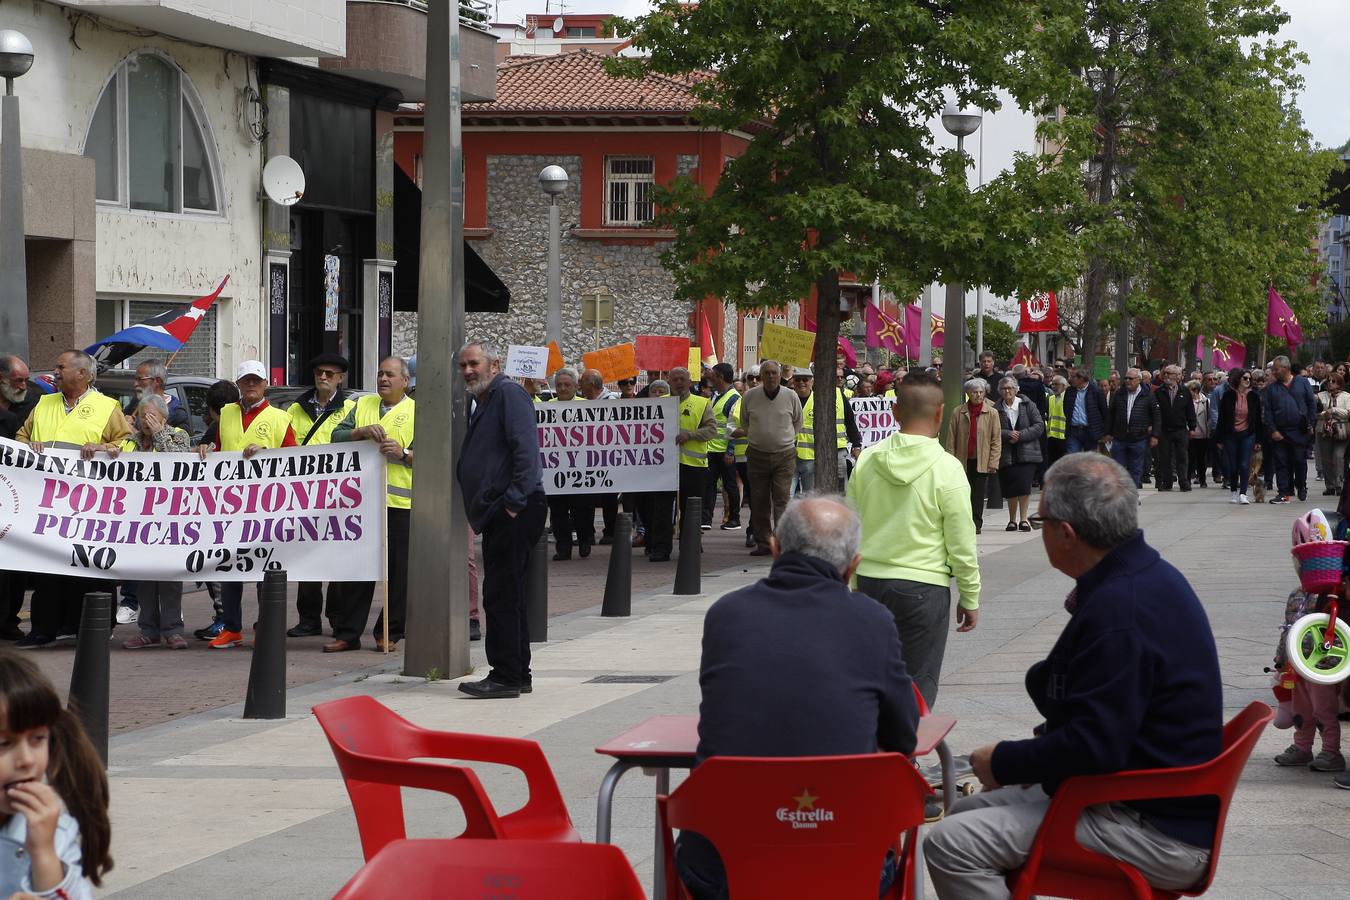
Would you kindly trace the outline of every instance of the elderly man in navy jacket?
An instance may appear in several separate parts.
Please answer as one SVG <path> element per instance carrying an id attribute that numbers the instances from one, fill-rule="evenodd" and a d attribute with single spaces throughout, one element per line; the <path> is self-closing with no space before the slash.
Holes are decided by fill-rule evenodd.
<path id="1" fill-rule="evenodd" d="M 789 503 L 769 542 L 775 560 L 767 578 L 724 596 L 711 607 L 705 618 L 700 671 L 701 700 L 697 762 L 717 755 L 776 757 L 861 754 L 880 750 L 910 754 L 915 747 L 918 713 L 911 680 L 902 661 L 898 636 L 891 614 L 873 599 L 849 589 L 847 583 L 860 562 L 861 520 L 840 497 L 807 495 Z M 676 863 L 695 900 L 725 897 L 725 873 L 713 846 L 698 834 L 685 831 L 677 844 Z"/>
<path id="2" fill-rule="evenodd" d="M 979 748 L 971 754 L 971 765 L 986 791 L 960 800 L 924 841 L 928 868 L 939 897 L 986 900 L 1009 897 L 1004 875 L 1024 864 L 1055 789 L 1065 778 L 1126 770 L 1183 767 L 1210 761 L 1222 746 L 1222 683 L 1212 631 L 1201 604 L 1183 576 L 1146 544 L 1137 526 L 1137 487 L 1122 466 L 1100 455 L 1082 453 L 1065 456 L 1048 471 L 1040 509 L 1043 542 L 1051 565 L 1077 580 L 1065 604 L 1071 616 L 1048 658 L 1032 667 L 1026 677 L 1027 692 L 1045 720 L 1029 738 Z M 1155 887 L 1180 892 L 1205 876 L 1216 828 L 1217 800 L 1209 797 L 1142 801 L 1089 807 L 1078 823 L 1077 838 L 1085 848 L 1132 864 Z"/>
<path id="3" fill-rule="evenodd" d="M 486 617 L 485 649 L 491 670 L 486 679 L 459 685 L 459 690 L 478 699 L 511 698 L 531 692 L 530 649 L 524 606 L 525 574 L 528 555 L 542 534 L 547 506 L 542 484 L 534 403 L 523 387 L 500 373 L 499 355 L 491 345 L 476 341 L 465 346 L 458 354 L 460 371 L 475 400 L 456 473 L 469 524 L 483 539 L 483 582 L 482 607 Z"/>
<path id="4" fill-rule="evenodd" d="M 1066 453 L 1094 452 L 1107 429 L 1107 400 L 1087 368 L 1077 367 L 1069 375 L 1070 387 L 1065 391 L 1064 414 L 1067 426 Z"/>

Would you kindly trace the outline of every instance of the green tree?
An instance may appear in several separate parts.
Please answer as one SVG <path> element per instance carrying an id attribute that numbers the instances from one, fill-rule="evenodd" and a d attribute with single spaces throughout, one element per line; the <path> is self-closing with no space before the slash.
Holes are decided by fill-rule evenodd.
<path id="1" fill-rule="evenodd" d="M 1006 364 L 1014 355 L 1018 341 L 1017 334 L 1010 324 L 985 314 L 984 319 L 984 349 L 993 353 L 999 364 Z M 976 317 L 971 315 L 967 317 L 967 333 L 970 337 L 972 348 L 976 326 Z"/>
<path id="2" fill-rule="evenodd" d="M 1177 334 L 1208 329 L 1245 337 L 1255 336 L 1264 320 L 1266 285 L 1274 281 L 1309 327 L 1319 322 L 1319 305 L 1310 286 L 1314 260 L 1305 252 L 1316 230 L 1315 211 L 1330 170 L 1330 154 L 1317 154 L 1293 104 L 1301 83 L 1294 66 L 1303 58 L 1292 44 L 1271 39 L 1288 18 L 1269 0 L 1088 0 L 1079 6 L 1079 19 L 1062 44 L 1065 65 L 1080 75 L 1082 85 L 1065 99 L 1066 116 L 1045 130 L 1066 143 L 1065 164 L 1086 166 L 1086 201 L 1065 216 L 1079 230 L 1085 257 L 1083 347 L 1094 350 L 1113 281 L 1127 310 L 1171 325 Z"/>
<path id="3" fill-rule="evenodd" d="M 966 156 L 935 148 L 931 124 L 948 100 L 985 109 L 997 108 L 996 88 L 1003 87 L 1025 108 L 1073 81 L 1050 53 L 1078 0 L 978 0 L 727 0 L 690 6 L 674 0 L 658 0 L 651 15 L 615 27 L 650 57 L 608 60 L 611 72 L 636 76 L 651 71 L 691 83 L 702 124 L 712 129 L 748 131 L 752 136 L 745 153 L 729 162 L 712 194 L 685 178 L 657 192 L 663 223 L 678 235 L 664 257 L 682 300 L 716 296 L 745 308 L 775 307 L 814 294 L 818 302 L 814 400 L 821 422 L 835 419 L 834 355 L 839 327 L 839 271 L 852 272 L 865 282 L 877 277 L 896 295 L 911 296 L 932 281 L 982 284 L 1007 295 L 1022 287 L 1064 283 L 1077 271 L 1074 244 L 1054 213 L 1080 191 L 1078 173 L 1024 156 L 977 192 L 968 190 Z M 834 455 L 834 437 L 827 428 L 815 434 L 818 458 Z M 825 466 L 816 474 L 822 490 L 836 488 L 834 468 Z"/>

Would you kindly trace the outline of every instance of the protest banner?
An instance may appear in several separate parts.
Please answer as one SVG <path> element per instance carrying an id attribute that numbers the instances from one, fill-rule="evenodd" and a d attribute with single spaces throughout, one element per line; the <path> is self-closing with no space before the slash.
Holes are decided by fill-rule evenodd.
<path id="1" fill-rule="evenodd" d="M 678 400 L 670 398 L 535 404 L 544 488 L 549 495 L 677 490 L 679 455 L 676 439 L 679 432 Z"/>
<path id="2" fill-rule="evenodd" d="M 77 451 L 51 450 L 39 454 L 22 444 L 0 438 L 0 552 L 9 570 L 133 581 L 260 581 L 265 570 L 285 570 L 290 581 L 379 581 L 384 558 L 385 464 L 373 441 L 268 450 L 246 461 L 239 452 L 217 452 L 201 460 L 194 454 L 123 453 L 114 460 L 102 454 L 85 462 Z"/>
<path id="3" fill-rule="evenodd" d="M 503 373 L 509 377 L 516 377 L 542 379 L 546 377 L 550 353 L 550 347 L 509 345 Z"/>
<path id="4" fill-rule="evenodd" d="M 869 447 L 882 441 L 898 430 L 898 425 L 892 413 L 893 398 L 881 397 L 854 397 L 849 399 L 858 429 L 861 435 L 863 447 Z"/>
<path id="5" fill-rule="evenodd" d="M 603 380 L 607 383 L 613 383 L 623 379 L 636 378 L 638 374 L 638 368 L 635 362 L 634 345 L 629 342 L 589 352 L 583 354 L 583 366 L 588 369 L 595 369 L 601 373 Z"/>
<path id="6" fill-rule="evenodd" d="M 814 333 L 769 322 L 765 322 L 761 339 L 760 355 L 762 359 L 770 359 L 799 368 L 805 368 L 811 364 L 815 337 Z"/>
<path id="7" fill-rule="evenodd" d="M 650 371 L 664 371 L 687 365 L 689 357 L 690 342 L 688 338 L 647 335 L 636 335 L 635 340 L 635 362 L 639 369 Z"/>

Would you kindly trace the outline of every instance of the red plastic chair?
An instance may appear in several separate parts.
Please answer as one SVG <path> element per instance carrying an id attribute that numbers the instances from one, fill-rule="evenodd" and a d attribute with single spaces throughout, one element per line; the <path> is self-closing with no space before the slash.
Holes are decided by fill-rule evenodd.
<path id="1" fill-rule="evenodd" d="M 1055 793 L 1025 866 L 1009 878 L 1014 900 L 1025 900 L 1034 894 L 1100 900 L 1154 900 L 1204 894 L 1215 873 L 1231 797 L 1245 765 L 1261 733 L 1273 717 L 1273 710 L 1262 702 L 1253 702 L 1224 726 L 1222 752 L 1208 763 L 1183 768 L 1121 772 L 1099 776 L 1082 776 L 1066 779 Z M 1075 839 L 1076 826 L 1085 807 L 1111 802 L 1210 795 L 1219 797 L 1217 826 L 1206 879 L 1195 889 L 1176 893 L 1151 887 L 1133 866 L 1084 848 Z"/>
<path id="2" fill-rule="evenodd" d="M 404 840 L 388 843 L 336 896 L 337 900 L 477 900 L 487 897 L 509 897 L 513 900 L 645 900 L 645 894 L 623 852 L 611 845 L 525 841 L 500 841 L 465 839 L 441 840 Z"/>
<path id="3" fill-rule="evenodd" d="M 449 794 L 459 800 L 467 822 L 460 838 L 503 839 L 579 842 L 553 774 L 538 744 L 530 740 L 426 730 L 412 724 L 369 696 L 354 696 L 314 706 L 314 712 L 332 747 L 351 799 L 366 861 L 371 860 L 387 843 L 407 837 L 400 787 L 420 788 Z M 529 791 L 528 801 L 521 809 L 499 816 L 471 768 L 419 761 L 427 758 L 476 761 L 514 767 L 524 774 Z"/>
<path id="4" fill-rule="evenodd" d="M 822 897 L 876 899 L 886 850 L 897 850 L 897 873 L 912 871 L 908 864 L 924 814 L 924 799 L 932 791 L 907 757 L 892 753 L 845 756 L 781 758 L 713 757 L 700 764 L 672 794 L 656 798 L 666 852 L 666 882 L 671 897 L 689 897 L 675 870 L 672 829 L 687 829 L 703 835 L 716 846 L 727 872 L 729 895 L 737 900 L 780 900 L 784 897 Z M 889 896 L 905 897 L 905 880 L 899 873 Z"/>

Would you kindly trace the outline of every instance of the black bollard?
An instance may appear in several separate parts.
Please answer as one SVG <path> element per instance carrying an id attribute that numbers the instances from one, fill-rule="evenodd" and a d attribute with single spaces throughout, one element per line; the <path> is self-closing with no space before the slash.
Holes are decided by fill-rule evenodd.
<path id="1" fill-rule="evenodd" d="M 531 551 L 527 565 L 526 582 L 526 614 L 527 628 L 530 642 L 544 642 L 548 640 L 548 537 L 545 531 Z"/>
<path id="2" fill-rule="evenodd" d="M 85 594 L 69 690 L 69 707 L 75 713 L 106 767 L 108 754 L 109 716 L 109 651 L 111 632 L 112 594 L 108 592 L 91 592 Z"/>
<path id="3" fill-rule="evenodd" d="M 674 589 L 675 595 L 701 594 L 701 497 L 687 497 L 681 521 L 679 550 Z"/>
<path id="4" fill-rule="evenodd" d="M 286 652 L 287 576 L 284 570 L 265 571 L 259 598 L 259 613 L 243 715 L 244 719 L 283 719 L 286 715 Z"/>
<path id="5" fill-rule="evenodd" d="M 626 617 L 631 615 L 632 543 L 631 537 L 632 517 L 627 513 L 621 513 L 616 518 L 601 615 L 605 617 Z"/>

